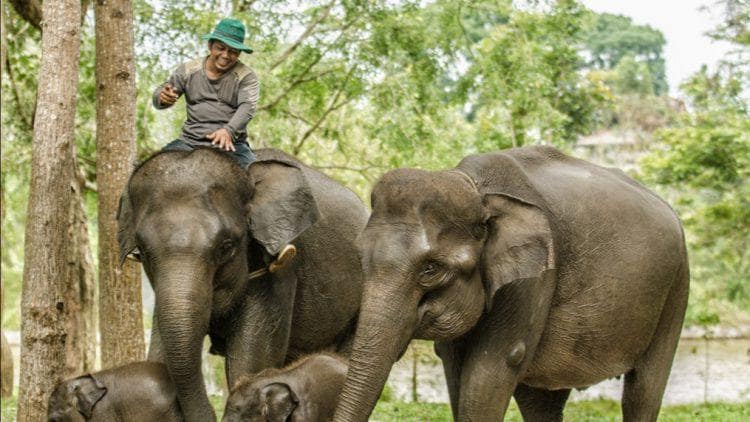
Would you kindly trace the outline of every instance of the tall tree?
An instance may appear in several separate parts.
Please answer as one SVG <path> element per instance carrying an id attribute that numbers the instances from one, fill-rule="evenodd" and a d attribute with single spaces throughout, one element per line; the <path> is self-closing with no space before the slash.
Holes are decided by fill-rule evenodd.
<path id="1" fill-rule="evenodd" d="M 95 277 L 87 223 L 88 219 L 85 211 L 84 196 L 85 179 L 82 171 L 74 161 L 74 176 L 70 183 L 71 199 L 68 218 L 67 232 L 68 254 L 67 267 L 68 273 L 66 277 L 67 281 L 65 293 L 66 303 L 69 303 L 66 324 L 68 335 L 68 340 L 66 346 L 66 373 L 80 373 L 94 370 L 96 361 L 96 343 L 97 337 L 95 313 Z"/>
<path id="2" fill-rule="evenodd" d="M 135 69 L 132 4 L 130 0 L 110 0 L 96 3 L 95 10 L 96 29 L 97 131 L 97 175 L 99 214 L 99 297 L 102 361 L 104 367 L 114 366 L 143 359 L 144 348 L 140 265 L 127 259 L 120 268 L 118 251 L 116 214 L 119 197 L 131 171 L 135 156 Z"/>
<path id="3" fill-rule="evenodd" d="M 645 63 L 652 80 L 653 92 L 658 95 L 666 93 L 668 89 L 666 77 L 665 64 L 662 51 L 666 41 L 662 32 L 647 25 L 640 25 L 634 24 L 631 18 L 626 16 L 604 13 L 594 15 L 593 23 L 586 35 L 586 48 L 590 56 L 589 66 L 599 69 L 615 69 L 623 58 L 629 57 L 639 62 Z"/>
<path id="4" fill-rule="evenodd" d="M 34 13 L 19 14 L 19 10 L 37 10 L 32 3 L 14 2 L 13 14 L 8 4 L 3 4 L 3 29 L 8 34 L 3 39 L 3 89 L 12 94 L 3 97 L 3 154 L 2 181 L 4 188 L 9 184 L 27 186 L 31 155 L 39 59 L 39 47 L 41 40 L 41 11 Z M 93 369 L 96 359 L 96 336 L 94 314 L 95 285 L 85 208 L 84 188 L 87 184 L 75 162 L 74 174 L 79 176 L 70 181 L 71 199 L 66 243 L 68 247 L 67 269 L 70 273 L 64 278 L 70 282 L 64 288 L 65 301 L 68 305 L 65 324 L 67 332 L 66 353 L 66 371 L 70 373 Z M 27 188 L 10 191 L 5 190 L 4 201 L 10 196 L 13 203 L 10 218 L 25 224 L 25 218 L 19 210 L 27 206 Z M 11 236 L 11 241 L 3 245 L 4 270 L 9 270 L 6 259 L 11 255 L 20 254 L 19 241 Z M 88 151 L 86 132 L 94 129 L 79 125 L 76 129 L 76 138 Z M 82 96 L 77 97 L 78 111 L 82 110 L 82 104 L 93 103 L 93 93 L 91 101 L 80 101 L 87 96 L 85 89 Z M 6 229 L 12 222 L 5 220 L 10 216 L 3 214 L 3 224 Z M 87 1 L 82 1 L 82 16 Z M 82 79 L 88 76 L 85 72 Z M 93 69 L 89 74 L 93 77 Z M 73 156 L 77 155 L 74 149 Z"/>
<path id="5" fill-rule="evenodd" d="M 36 116 L 34 128 L 30 193 L 25 240 L 25 262 L 23 278 L 22 313 L 21 372 L 18 406 L 18 420 L 23 422 L 44 420 L 46 412 L 46 400 L 57 382 L 65 375 L 65 358 L 67 335 L 65 323 L 69 309 L 64 292 L 69 283 L 67 267 L 68 252 L 67 237 L 71 196 L 70 182 L 73 178 L 75 109 L 78 78 L 80 39 L 80 0 L 46 0 L 42 6 L 43 12 L 42 54 Z"/>

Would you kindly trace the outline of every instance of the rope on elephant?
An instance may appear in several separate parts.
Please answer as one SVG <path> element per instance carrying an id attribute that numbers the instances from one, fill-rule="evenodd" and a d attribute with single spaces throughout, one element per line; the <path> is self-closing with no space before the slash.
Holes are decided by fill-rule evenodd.
<path id="1" fill-rule="evenodd" d="M 248 274 L 248 280 L 252 280 L 260 277 L 269 273 L 269 272 L 268 268 L 262 268 L 257 270 L 256 270 Z"/>

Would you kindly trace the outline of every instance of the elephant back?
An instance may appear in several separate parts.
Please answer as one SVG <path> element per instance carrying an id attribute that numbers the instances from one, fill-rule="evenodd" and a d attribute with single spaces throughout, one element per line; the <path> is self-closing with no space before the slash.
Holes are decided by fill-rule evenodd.
<path id="1" fill-rule="evenodd" d="M 654 231 L 662 234 L 655 248 L 666 249 L 670 247 L 679 252 L 683 236 L 679 219 L 673 210 L 658 196 L 620 171 L 606 168 L 566 155 L 552 147 L 522 147 L 494 153 L 469 156 L 457 166 L 476 181 L 478 190 L 483 194 L 503 194 L 533 205 L 541 209 L 550 221 L 558 253 L 558 260 L 564 257 L 566 261 L 579 259 L 579 254 L 588 253 L 593 244 L 605 245 L 601 249 L 615 253 L 620 249 L 649 238 Z M 565 253 L 573 255 L 561 257 L 559 253 Z"/>

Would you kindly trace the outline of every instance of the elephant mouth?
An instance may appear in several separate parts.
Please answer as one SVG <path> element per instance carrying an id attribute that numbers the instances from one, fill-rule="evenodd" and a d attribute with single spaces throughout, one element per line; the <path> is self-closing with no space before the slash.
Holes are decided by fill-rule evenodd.
<path id="1" fill-rule="evenodd" d="M 429 340 L 447 340 L 449 335 L 447 323 L 444 320 L 443 316 L 445 311 L 440 304 L 432 304 L 430 305 L 420 306 L 419 319 L 413 336 L 418 339 Z"/>
<path id="2" fill-rule="evenodd" d="M 444 322 L 442 322 L 439 316 L 430 314 L 421 320 L 421 321 L 414 333 L 414 338 L 425 340 L 444 341 L 450 340 L 456 337 Z"/>
<path id="3" fill-rule="evenodd" d="M 481 308 L 477 307 L 477 309 L 462 307 L 455 309 L 438 301 L 425 301 L 420 307 L 418 323 L 414 333 L 414 337 L 419 339 L 439 341 L 448 341 L 453 340 L 465 334 L 472 329 L 481 317 Z"/>

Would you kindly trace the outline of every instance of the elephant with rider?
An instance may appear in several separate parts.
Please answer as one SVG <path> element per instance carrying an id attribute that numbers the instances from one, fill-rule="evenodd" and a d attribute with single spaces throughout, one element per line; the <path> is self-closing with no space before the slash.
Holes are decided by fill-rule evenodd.
<path id="1" fill-rule="evenodd" d="M 141 261 L 155 292 L 154 318 L 148 360 L 164 363 L 174 384 L 179 403 L 187 421 L 209 421 L 215 418 L 201 373 L 201 352 L 205 335 L 211 336 L 211 352 L 225 356 L 227 379 L 230 386 L 242 375 L 273 367 L 280 367 L 302 354 L 324 350 L 346 352 L 360 304 L 362 281 L 360 261 L 355 245 L 356 237 L 366 223 L 369 212 L 354 193 L 328 177 L 284 153 L 273 149 L 257 150 L 258 160 L 245 170 L 225 154 L 208 148 L 200 148 L 193 151 L 164 151 L 156 154 L 135 169 L 122 196 L 118 216 L 121 260 L 130 255 Z M 285 266 L 256 278 L 247 276 L 267 266 L 264 257 L 273 256 L 291 242 L 297 247 L 297 255 Z"/>

